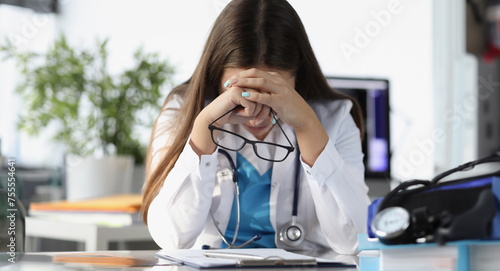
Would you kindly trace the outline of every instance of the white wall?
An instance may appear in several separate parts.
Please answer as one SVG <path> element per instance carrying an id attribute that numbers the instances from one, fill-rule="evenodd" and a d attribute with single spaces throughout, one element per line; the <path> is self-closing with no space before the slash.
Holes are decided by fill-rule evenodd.
<path id="1" fill-rule="evenodd" d="M 464 1 L 447 0 L 435 1 L 433 10 L 435 21 L 433 25 L 433 72 L 435 80 L 433 80 L 435 93 L 434 98 L 434 118 L 435 122 L 433 133 L 425 140 L 429 143 L 435 145 L 434 167 L 436 172 L 442 172 L 458 165 L 478 158 L 478 100 L 483 99 L 489 99 L 498 84 L 489 74 L 486 78 L 478 75 L 478 58 L 466 52 L 466 5 Z M 452 178 L 458 178 L 456 173 Z M 481 88 L 482 95 L 478 94 Z"/>
<path id="2" fill-rule="evenodd" d="M 433 154 L 422 160 L 415 160 L 412 156 L 412 152 L 423 138 L 427 138 L 433 127 L 433 115 L 432 104 L 433 96 L 432 73 L 432 1 L 390 0 L 346 1 L 298 1 L 291 1 L 296 8 L 306 27 L 315 51 L 325 73 L 332 75 L 379 77 L 389 78 L 391 86 L 391 135 L 393 154 L 392 165 L 394 178 L 406 180 L 410 178 L 429 178 L 433 173 Z M 318 8 L 309 8 L 316 4 Z"/>
<path id="3" fill-rule="evenodd" d="M 391 80 L 391 89 L 393 160 L 394 176 L 402 179 L 421 177 L 430 177 L 433 173 L 433 159 L 432 155 L 417 163 L 412 163 L 411 171 L 400 166 L 409 160 L 420 139 L 428 137 L 433 128 L 432 31 L 432 0 L 359 0 L 355 1 L 329 0 L 289 0 L 303 20 L 312 44 L 325 74 L 332 75 L 384 77 Z M 61 2 L 62 13 L 55 18 L 54 27 L 46 25 L 43 29 L 53 34 L 59 30 L 67 35 L 71 43 L 84 45 L 93 43 L 96 38 L 110 37 L 111 67 L 117 71 L 130 63 L 131 52 L 141 44 L 149 51 L 158 51 L 175 65 L 177 72 L 175 79 L 178 83 L 188 78 L 196 65 L 209 30 L 218 13 L 229 0 L 189 0 L 185 1 L 135 0 L 68 0 Z M 12 123 L 18 108 L 0 108 L 0 136 L 3 140 L 2 148 L 7 155 L 14 155 L 26 163 L 43 164 L 54 164 L 48 157 L 54 157 L 54 152 L 44 151 L 45 145 L 39 147 L 38 155 L 31 154 L 21 147 L 14 147 L 19 140 L 18 136 L 8 136 L 13 133 Z M 3 72 L 13 67 L 0 62 L 0 88 L 2 105 L 6 99 L 14 99 L 12 94 L 12 76 L 4 76 Z M 20 25 L 6 27 L 3 22 L 0 26 L 0 40 L 11 29 Z M 352 54 L 346 53 L 346 48 L 351 50 Z M 44 42 L 38 42 L 39 46 L 43 47 Z M 23 137 L 23 142 L 30 142 Z"/>
<path id="4" fill-rule="evenodd" d="M 4 60 L 2 55 L 0 62 L 0 138 L 2 141 L 0 147 L 2 155 L 15 158 L 19 164 L 42 165 L 51 165 L 60 164 L 62 160 L 62 156 L 53 154 L 62 153 L 62 148 L 59 146 L 50 142 L 50 133 L 43 133 L 35 138 L 29 137 L 25 133 L 17 131 L 16 125 L 22 104 L 19 96 L 15 94 L 15 90 L 19 77 L 15 62 L 11 60 Z M 55 21 L 55 15 L 38 14 L 26 9 L 4 5 L 0 5 L 0 42 L 3 44 L 6 38 L 10 40 L 21 49 L 40 52 L 47 48 L 47 44 L 54 39 Z"/>

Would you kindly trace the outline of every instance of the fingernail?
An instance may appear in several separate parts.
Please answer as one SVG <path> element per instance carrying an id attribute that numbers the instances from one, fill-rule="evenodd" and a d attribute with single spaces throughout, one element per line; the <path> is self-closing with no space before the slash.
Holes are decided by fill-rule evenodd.
<path id="1" fill-rule="evenodd" d="M 229 79 L 224 83 L 224 87 L 226 88 L 230 86 L 231 85 L 233 85 L 237 83 L 237 79 Z"/>
<path id="2" fill-rule="evenodd" d="M 242 92 L 241 96 L 242 94 L 242 97 L 249 97 L 250 95 L 250 93 L 248 92 Z"/>
<path id="3" fill-rule="evenodd" d="M 272 122 L 272 124 L 276 124 L 277 120 L 276 122 L 276 116 L 273 115 Z"/>

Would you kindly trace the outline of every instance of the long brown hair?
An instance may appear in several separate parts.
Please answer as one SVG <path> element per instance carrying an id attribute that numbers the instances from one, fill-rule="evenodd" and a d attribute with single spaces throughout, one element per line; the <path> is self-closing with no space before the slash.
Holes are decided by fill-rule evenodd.
<path id="1" fill-rule="evenodd" d="M 156 168 L 150 168 L 151 162 L 151 142 L 146 163 L 146 182 L 143 189 L 143 200 L 142 213 L 143 219 L 147 224 L 147 212 L 152 201 L 163 185 L 165 179 L 173 167 L 186 143 L 192 129 L 194 121 L 205 105 L 205 101 L 211 101 L 218 95 L 221 77 L 225 68 L 239 68 L 262 67 L 290 71 L 295 74 L 297 92 L 307 101 L 317 100 L 352 99 L 331 89 L 322 73 L 309 41 L 303 25 L 297 13 L 286 0 L 233 0 L 225 8 L 216 20 L 208 38 L 200 60 L 190 80 L 172 90 L 166 99 L 165 104 L 176 94 L 183 96 L 183 105 L 178 111 L 176 119 L 169 129 L 173 129 L 173 137 L 166 153 L 160 160 Z M 359 105 L 353 100 L 354 106 L 351 112 L 357 125 L 363 135 L 362 117 Z"/>

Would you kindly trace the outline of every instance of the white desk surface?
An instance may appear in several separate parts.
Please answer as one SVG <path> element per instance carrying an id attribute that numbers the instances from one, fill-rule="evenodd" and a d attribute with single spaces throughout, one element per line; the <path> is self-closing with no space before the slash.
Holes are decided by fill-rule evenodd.
<path id="1" fill-rule="evenodd" d="M 111 266 L 106 267 L 95 265 L 69 264 L 53 263 L 52 258 L 53 256 L 71 253 L 83 253 L 81 252 L 57 252 L 31 253 L 17 254 L 16 263 L 0 263 L 2 270 L 28 271 L 71 270 L 76 271 L 101 270 L 105 271 L 114 270 L 120 270 L 124 271 L 129 270 L 141 270 L 145 271 L 149 270 L 162 271 L 188 271 L 201 270 L 196 268 L 180 265 L 166 265 L 164 261 L 159 261 L 155 256 L 157 250 L 145 250 L 143 251 L 100 251 L 92 253 L 94 254 L 100 254 L 108 256 L 125 257 L 130 257 L 136 259 L 145 260 L 152 263 L 148 266 L 134 267 L 115 266 L 111 268 Z M 356 268 L 316 267 L 301 267 L 293 270 L 312 270 L 331 271 L 354 270 L 360 270 Z M 275 268 L 257 268 L 243 269 L 239 268 L 233 269 L 229 268 L 219 269 L 205 269 L 208 270 L 223 271 L 234 270 L 247 270 L 286 271 L 289 269 L 277 267 Z M 347 260 L 347 256 L 351 262 L 357 262 L 357 256 L 349 256 L 337 255 L 343 257 L 338 259 L 334 256 L 333 260 Z M 325 255 L 312 255 L 312 256 L 325 257 Z M 0 256 L 6 256 L 1 254 Z"/>
<path id="2" fill-rule="evenodd" d="M 28 217 L 26 219 L 26 236 L 27 242 L 26 247 L 29 248 L 34 240 L 31 238 L 45 238 L 81 242 L 85 243 L 85 251 L 92 251 L 105 250 L 109 249 L 109 242 L 116 241 L 148 241 L 152 239 L 146 226 L 142 224 L 120 227 L 110 227 L 91 224 L 83 224 L 57 221 L 36 217 Z"/>

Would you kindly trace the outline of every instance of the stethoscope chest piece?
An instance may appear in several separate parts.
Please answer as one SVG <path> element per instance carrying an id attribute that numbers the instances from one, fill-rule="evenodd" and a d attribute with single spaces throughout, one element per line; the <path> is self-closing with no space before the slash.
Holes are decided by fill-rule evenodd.
<path id="1" fill-rule="evenodd" d="M 296 223 L 295 218 L 296 217 L 293 217 L 291 222 L 288 223 L 283 226 L 280 232 L 280 241 L 289 246 L 293 247 L 298 246 L 303 242 L 304 238 L 304 231 L 302 226 Z"/>

